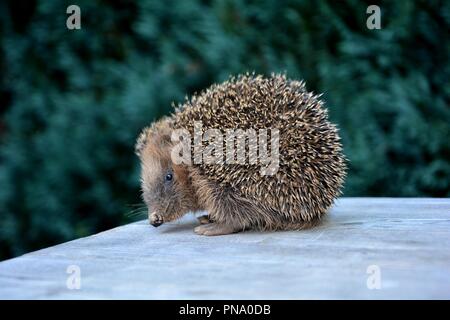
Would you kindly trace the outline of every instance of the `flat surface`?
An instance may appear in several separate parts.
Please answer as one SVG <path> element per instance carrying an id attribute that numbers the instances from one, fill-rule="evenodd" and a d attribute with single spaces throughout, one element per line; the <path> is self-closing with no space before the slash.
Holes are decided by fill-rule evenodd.
<path id="1" fill-rule="evenodd" d="M 142 221 L 42 250 L 0 263 L 0 299 L 111 299 L 330 299 L 401 299 L 420 298 L 450 299 L 450 199 L 402 198 L 343 198 L 338 200 L 322 225 L 314 229 L 294 232 L 249 232 L 217 237 L 198 236 L 192 232 L 196 222 L 191 215 L 176 223 L 155 228 Z M 80 268 L 81 289 L 67 288 L 67 269 L 71 264 Z M 379 285 L 380 289 L 370 289 Z"/>

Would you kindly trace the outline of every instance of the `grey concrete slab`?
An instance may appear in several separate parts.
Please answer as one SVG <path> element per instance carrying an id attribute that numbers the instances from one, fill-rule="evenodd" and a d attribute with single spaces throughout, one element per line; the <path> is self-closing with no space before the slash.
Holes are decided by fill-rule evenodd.
<path id="1" fill-rule="evenodd" d="M 322 225 L 310 230 L 282 232 L 249 232 L 217 237 L 198 236 L 192 232 L 197 221 L 191 215 L 178 222 L 154 228 L 143 221 L 123 226 L 91 236 L 34 252 L 0 263 L 0 298 L 5 299 L 236 299 L 422 299 L 450 299 L 450 199 L 404 198 L 342 198 L 337 201 Z M 66 270 L 71 264 L 80 268 L 80 289 L 68 289 Z"/>

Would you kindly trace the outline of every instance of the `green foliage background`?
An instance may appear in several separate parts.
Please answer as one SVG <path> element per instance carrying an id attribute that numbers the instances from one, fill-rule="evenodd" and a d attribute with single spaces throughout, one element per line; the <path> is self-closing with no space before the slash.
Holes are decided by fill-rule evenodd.
<path id="1" fill-rule="evenodd" d="M 247 71 L 267 74 L 286 70 L 288 77 L 305 79 L 309 90 L 323 93 L 332 118 L 340 126 L 346 154 L 350 161 L 345 196 L 427 196 L 448 197 L 450 193 L 450 86 L 449 1 L 388 1 L 379 3 L 382 10 L 382 30 L 366 29 L 366 8 L 372 1 L 206 0 L 160 1 L 107 1 L 77 0 L 82 12 L 82 30 L 69 31 L 66 27 L 66 9 L 73 1 L 32 1 L 14 0 L 0 2 L 0 258 L 10 257 L 38 248 L 100 231 L 129 221 L 125 214 L 131 210 L 130 204 L 139 203 L 138 161 L 133 153 L 134 140 L 141 128 L 170 110 L 170 104 L 229 76 Z"/>

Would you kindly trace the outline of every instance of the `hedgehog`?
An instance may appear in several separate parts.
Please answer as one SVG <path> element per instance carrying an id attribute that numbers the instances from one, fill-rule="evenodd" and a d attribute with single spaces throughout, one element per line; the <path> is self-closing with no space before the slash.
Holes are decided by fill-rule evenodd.
<path id="1" fill-rule="evenodd" d="M 220 84 L 216 84 L 175 106 L 172 113 L 142 130 L 135 145 L 135 152 L 140 158 L 142 197 L 148 209 L 148 217 L 150 224 L 156 227 L 179 218 L 187 213 L 204 211 L 208 214 L 199 217 L 200 224 L 193 229 L 195 233 L 208 236 L 224 235 L 251 229 L 256 230 L 298 230 L 308 228 L 318 224 L 340 194 L 346 174 L 346 163 L 337 127 L 329 121 L 321 96 L 307 91 L 304 82 L 289 79 L 283 74 L 273 74 L 267 77 L 253 74 L 246 74 L 231 78 Z"/>

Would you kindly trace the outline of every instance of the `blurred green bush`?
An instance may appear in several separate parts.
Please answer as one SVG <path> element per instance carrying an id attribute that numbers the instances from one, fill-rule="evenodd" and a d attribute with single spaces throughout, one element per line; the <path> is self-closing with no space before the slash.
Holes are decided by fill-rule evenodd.
<path id="1" fill-rule="evenodd" d="M 288 77 L 305 79 L 310 90 L 323 93 L 333 120 L 339 124 L 350 165 L 345 191 L 345 196 L 431 196 L 448 197 L 450 193 L 450 107 L 450 67 L 449 60 L 450 1 L 382 1 L 382 30 L 367 30 L 366 25 L 368 1 L 282 1 L 278 0 L 250 1 L 231 0 L 135 1 L 77 1 L 82 13 L 82 30 L 69 31 L 65 26 L 68 1 L 32 1 L 14 0 L 0 2 L 0 258 L 11 257 L 27 251 L 96 232 L 129 221 L 125 214 L 131 210 L 130 204 L 139 203 L 138 161 L 132 152 L 135 138 L 142 127 L 171 110 L 171 101 L 182 101 L 185 95 L 198 91 L 233 74 L 250 71 L 267 74 L 286 70 Z"/>

